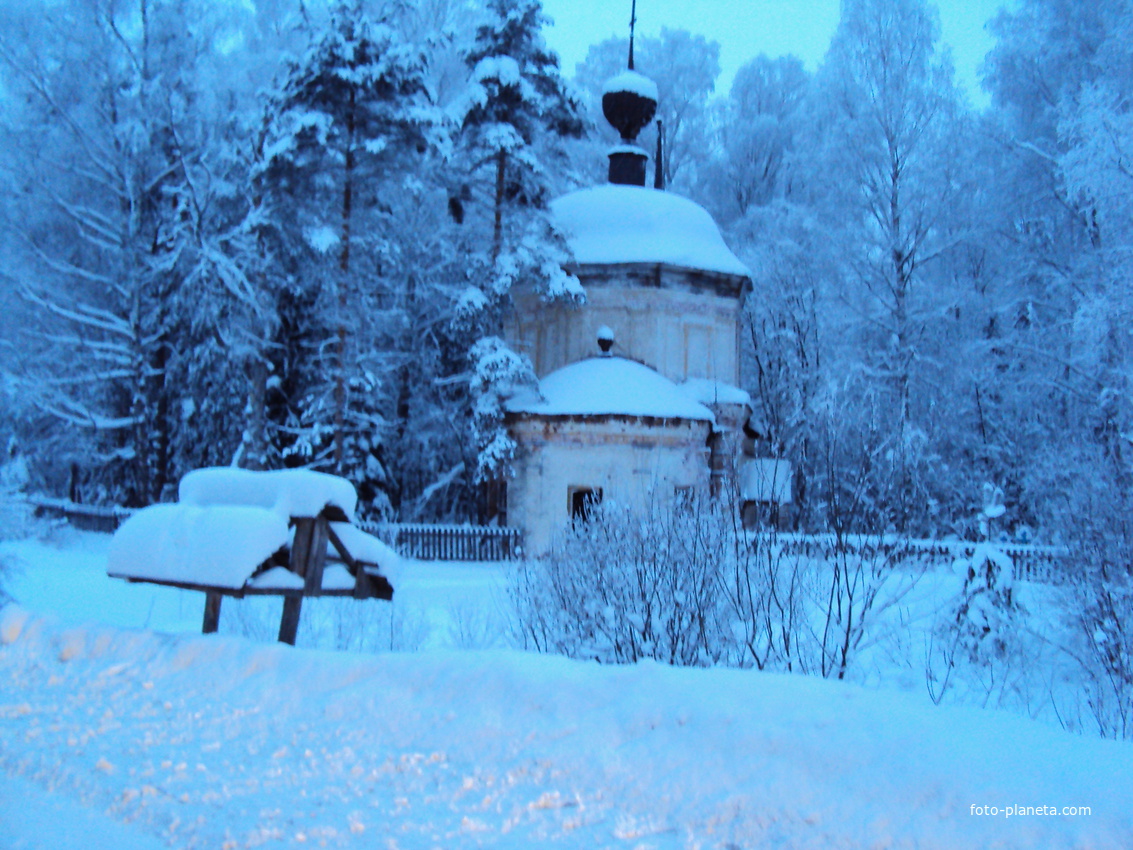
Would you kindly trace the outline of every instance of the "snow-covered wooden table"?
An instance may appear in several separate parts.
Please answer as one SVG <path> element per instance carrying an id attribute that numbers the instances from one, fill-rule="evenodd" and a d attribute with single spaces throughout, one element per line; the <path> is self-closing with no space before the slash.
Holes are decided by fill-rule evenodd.
<path id="1" fill-rule="evenodd" d="M 216 632 L 223 596 L 274 595 L 285 597 L 278 640 L 294 645 L 304 597 L 343 596 L 391 600 L 399 558 L 391 548 L 352 525 L 357 496 L 352 485 L 342 478 L 304 470 L 261 472 L 222 468 L 192 471 L 181 480 L 178 504 L 155 505 L 137 512 L 117 530 L 109 551 L 108 574 L 113 577 L 201 591 L 206 594 L 202 631 Z"/>

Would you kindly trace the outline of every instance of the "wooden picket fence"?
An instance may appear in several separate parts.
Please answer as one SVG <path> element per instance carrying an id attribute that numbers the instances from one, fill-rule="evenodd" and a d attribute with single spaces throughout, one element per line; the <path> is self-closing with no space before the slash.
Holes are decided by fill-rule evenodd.
<path id="1" fill-rule="evenodd" d="M 404 556 L 426 560 L 457 561 L 500 561 L 522 557 L 522 532 L 517 528 L 465 525 L 363 523 L 358 526 L 383 540 Z M 98 506 L 75 503 L 68 500 L 31 495 L 28 500 L 38 515 L 67 519 L 71 525 L 84 530 L 112 533 L 133 513 L 132 509 L 115 506 Z"/>
<path id="2" fill-rule="evenodd" d="M 502 561 L 523 557 L 522 534 L 519 529 L 493 526 L 390 523 L 360 523 L 360 527 L 391 545 L 404 556 L 425 560 L 456 561 Z M 923 540 L 890 536 L 846 535 L 842 542 L 851 551 L 872 555 L 897 553 L 898 558 L 916 555 L 951 561 L 960 558 L 970 558 L 979 544 L 971 541 Z M 995 547 L 1008 556 L 1014 565 L 1014 578 L 1048 584 L 1071 584 L 1076 579 L 1069 563 L 1070 552 L 1067 548 L 1011 543 L 996 543 Z M 74 526 L 87 530 L 112 532 L 132 513 L 131 509 L 114 506 L 94 506 L 40 496 L 32 496 L 27 499 L 39 514 L 66 518 Z M 826 558 L 834 554 L 838 542 L 833 534 L 801 534 L 773 532 L 768 536 L 787 553 Z"/>
<path id="3" fill-rule="evenodd" d="M 364 524 L 360 527 L 389 544 L 404 556 L 424 560 L 457 561 L 500 561 L 522 557 L 522 532 L 516 528 L 488 526 L 419 524 Z"/>

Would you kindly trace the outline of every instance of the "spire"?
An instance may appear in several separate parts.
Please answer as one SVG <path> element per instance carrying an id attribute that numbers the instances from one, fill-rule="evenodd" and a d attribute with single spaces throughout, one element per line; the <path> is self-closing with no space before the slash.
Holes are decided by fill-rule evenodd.
<path id="1" fill-rule="evenodd" d="M 648 154 L 635 145 L 637 135 L 654 117 L 658 100 L 657 87 L 653 81 L 635 71 L 633 50 L 636 19 L 636 0 L 633 0 L 630 25 L 630 41 L 628 61 L 628 70 L 608 80 L 603 88 L 602 105 L 605 118 L 621 135 L 621 144 L 610 151 L 609 183 L 645 186 L 645 165 Z"/>
<path id="2" fill-rule="evenodd" d="M 634 35 L 636 20 L 636 0 L 632 0 L 630 27 L 629 49 L 628 58 L 628 70 L 634 71 Z"/>

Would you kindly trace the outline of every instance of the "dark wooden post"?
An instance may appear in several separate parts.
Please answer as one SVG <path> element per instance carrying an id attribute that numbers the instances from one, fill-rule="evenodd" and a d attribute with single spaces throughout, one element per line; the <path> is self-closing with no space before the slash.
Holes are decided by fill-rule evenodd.
<path id="1" fill-rule="evenodd" d="M 326 562 L 329 524 L 325 517 L 319 517 L 314 520 L 311 530 L 308 558 L 304 574 L 305 580 L 304 594 L 308 596 L 316 596 L 321 594 L 323 577 Z"/>
<path id="2" fill-rule="evenodd" d="M 320 595 L 326 556 L 326 549 L 328 542 L 328 521 L 324 516 L 315 518 L 296 518 L 294 539 L 290 557 L 289 569 L 304 579 L 304 594 L 309 595 Z"/>
<path id="3" fill-rule="evenodd" d="M 219 619 L 222 599 L 222 595 L 216 591 L 207 591 L 206 593 L 203 619 L 202 632 L 204 634 L 216 633 L 218 629 Z"/>
<path id="4" fill-rule="evenodd" d="M 293 646 L 295 645 L 296 638 L 300 617 L 302 602 L 302 595 L 289 595 L 284 598 L 283 610 L 281 618 L 278 641 Z"/>
<path id="5" fill-rule="evenodd" d="M 304 579 L 304 587 L 301 594 L 285 597 L 278 640 L 289 645 L 294 645 L 300 618 L 303 595 L 317 596 L 321 594 L 328 539 L 328 519 L 324 516 L 313 518 L 305 517 L 293 518 L 295 529 L 289 564 L 289 570 Z"/>

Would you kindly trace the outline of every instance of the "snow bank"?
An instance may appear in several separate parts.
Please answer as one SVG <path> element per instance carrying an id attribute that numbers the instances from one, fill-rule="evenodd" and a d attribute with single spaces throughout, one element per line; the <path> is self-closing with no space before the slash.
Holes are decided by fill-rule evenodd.
<path id="1" fill-rule="evenodd" d="M 357 497 L 353 485 L 344 478 L 306 470 L 252 471 L 233 468 L 215 467 L 195 470 L 184 476 L 179 487 L 179 502 L 202 506 L 253 506 L 273 511 L 284 517 L 315 517 L 328 505 L 341 509 L 348 519 L 353 520 Z"/>
<path id="2" fill-rule="evenodd" d="M 171 847 L 294 846 L 376 847 L 490 846 L 635 847 L 917 848 L 927 850 L 973 847 L 1116 850 L 1133 846 L 1133 761 L 1128 744 L 1085 739 L 998 712 L 926 706 L 905 695 L 803 677 L 721 669 L 673 669 L 650 663 L 616 668 L 506 651 L 353 655 L 291 650 L 224 637 L 173 637 L 105 628 L 67 629 L 38 617 L 0 655 L 0 772 L 51 791 L 62 812 L 77 801 Z M 1005 815 L 1012 806 L 1089 806 L 1089 814 Z M 134 850 L 137 846 L 125 836 L 115 847 Z M 60 644 L 77 647 L 63 659 Z"/>
<path id="3" fill-rule="evenodd" d="M 289 532 L 287 516 L 266 508 L 240 505 L 201 507 L 191 504 L 166 504 L 148 507 L 135 513 L 118 529 L 111 541 L 108 556 L 108 572 L 111 576 L 235 589 L 243 587 L 259 565 L 288 543 Z"/>
<path id="4" fill-rule="evenodd" d="M 576 261 L 583 264 L 606 263 L 661 263 L 674 266 L 750 277 L 750 271 L 726 246 L 715 223 L 707 211 L 689 199 L 664 191 L 635 186 L 603 185 L 570 193 L 552 202 L 552 209 L 557 227 L 565 234 Z"/>
<path id="5" fill-rule="evenodd" d="M 539 383 L 540 399 L 529 393 L 519 394 L 506 404 L 509 411 L 550 416 L 573 415 L 618 415 L 689 419 L 715 422 L 714 415 L 707 407 L 691 399 L 682 389 L 653 369 L 636 362 L 616 357 L 598 357 L 572 363 L 544 377 Z"/>
<path id="6" fill-rule="evenodd" d="M 58 793 L 52 793 L 30 781 L 0 772 L 0 846 L 9 850 L 68 850 L 81 847 L 85 850 L 166 850 L 167 844 L 155 836 L 144 833 L 129 825 L 118 823 L 103 811 L 85 806 Z"/>

